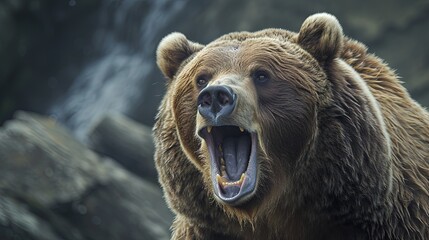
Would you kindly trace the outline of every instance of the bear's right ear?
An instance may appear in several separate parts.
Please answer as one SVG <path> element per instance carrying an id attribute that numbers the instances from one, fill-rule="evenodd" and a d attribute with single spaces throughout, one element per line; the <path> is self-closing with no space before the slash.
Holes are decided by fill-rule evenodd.
<path id="1" fill-rule="evenodd" d="M 175 32 L 168 35 L 162 39 L 158 46 L 156 54 L 157 56 L 157 64 L 160 69 L 165 76 L 171 81 L 174 77 L 183 61 L 189 57 L 196 52 L 200 51 L 204 46 L 200 44 L 189 41 L 184 35 L 180 33 Z"/>

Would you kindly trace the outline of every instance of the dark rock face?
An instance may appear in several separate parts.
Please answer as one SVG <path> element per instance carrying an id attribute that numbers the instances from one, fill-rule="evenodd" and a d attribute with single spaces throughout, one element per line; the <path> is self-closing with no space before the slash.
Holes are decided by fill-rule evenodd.
<path id="1" fill-rule="evenodd" d="M 0 196 L 0 239 L 132 239 L 168 239 L 172 216 L 164 202 L 160 188 L 156 185 L 133 175 L 108 158 L 102 158 L 72 138 L 67 131 L 54 120 L 31 114 L 20 112 L 15 120 L 7 122 L 0 132 Z"/>
<path id="2" fill-rule="evenodd" d="M 2 191 L 2 196 L 0 199 L 0 238 L 6 240 L 37 239 L 55 240 L 70 239 L 77 239 L 75 240 L 85 239 L 74 228 L 65 223 L 63 227 L 57 222 L 56 226 L 53 228 L 49 222 L 38 215 L 43 211 L 35 206 L 29 207 L 26 203 L 22 203 L 20 197 L 10 197 L 6 195 L 9 194 Z M 64 238 L 60 236 L 63 234 L 70 237 Z M 47 215 L 50 215 L 49 209 L 48 211 Z"/>
<path id="3" fill-rule="evenodd" d="M 120 114 L 110 114 L 101 119 L 90 132 L 89 137 L 89 143 L 92 149 L 100 154 L 113 158 L 124 167 L 128 170 L 141 177 L 154 183 L 158 183 L 155 165 L 153 160 L 154 150 L 154 146 L 152 136 L 152 131 L 150 128 L 140 124 Z"/>

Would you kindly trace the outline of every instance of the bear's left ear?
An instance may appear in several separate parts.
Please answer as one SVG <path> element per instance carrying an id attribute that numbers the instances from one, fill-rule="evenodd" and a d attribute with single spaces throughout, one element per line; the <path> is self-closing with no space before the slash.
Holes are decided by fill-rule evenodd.
<path id="1" fill-rule="evenodd" d="M 337 19 L 332 15 L 325 13 L 320 13 L 309 16 L 303 23 L 299 32 L 297 41 L 300 46 L 308 52 L 315 58 L 320 62 L 325 63 L 330 61 L 338 56 L 342 48 L 343 42 L 343 33 L 342 28 Z"/>
<path id="2" fill-rule="evenodd" d="M 158 46 L 156 54 L 157 58 L 157 64 L 160 69 L 165 76 L 171 81 L 174 77 L 183 61 L 189 57 L 196 52 L 199 51 L 203 48 L 203 45 L 189 41 L 184 35 L 180 33 L 175 32 L 168 35 L 162 39 Z"/>

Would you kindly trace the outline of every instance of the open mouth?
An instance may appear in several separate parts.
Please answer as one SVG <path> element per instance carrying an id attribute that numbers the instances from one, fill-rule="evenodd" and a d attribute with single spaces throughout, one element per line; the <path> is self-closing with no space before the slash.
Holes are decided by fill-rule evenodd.
<path id="1" fill-rule="evenodd" d="M 198 133 L 206 142 L 210 156 L 211 172 L 211 178 L 214 188 L 216 196 L 222 201 L 231 205 L 238 205 L 250 199 L 253 195 L 256 189 L 257 177 L 257 166 L 256 157 L 257 137 L 256 133 L 251 133 L 243 128 L 236 126 L 209 126 L 201 129 Z"/>

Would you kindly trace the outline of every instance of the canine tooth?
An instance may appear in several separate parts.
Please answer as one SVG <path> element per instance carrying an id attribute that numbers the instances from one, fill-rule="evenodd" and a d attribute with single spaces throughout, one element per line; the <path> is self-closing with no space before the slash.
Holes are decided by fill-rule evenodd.
<path id="1" fill-rule="evenodd" d="M 213 126 L 208 126 L 207 129 L 208 133 L 211 133 L 212 127 Z"/>
<path id="2" fill-rule="evenodd" d="M 218 146 L 219 151 L 222 152 L 222 147 L 220 143 Z"/>
<path id="3" fill-rule="evenodd" d="M 222 184 L 222 186 L 224 182 L 222 177 L 218 174 L 216 176 L 218 182 Z"/>
<path id="4" fill-rule="evenodd" d="M 243 172 L 239 180 L 234 182 L 230 183 L 230 185 L 241 185 L 244 179 L 245 175 Z"/>
<path id="5" fill-rule="evenodd" d="M 223 177 L 218 174 L 216 176 L 218 183 L 219 183 L 223 186 L 227 184 L 227 182 Z"/>
<path id="6" fill-rule="evenodd" d="M 244 128 L 240 127 L 239 128 L 241 132 L 244 132 Z"/>
<path id="7" fill-rule="evenodd" d="M 243 172 L 242 174 L 239 181 L 237 181 L 241 184 L 243 181 L 245 177 L 245 175 Z"/>

